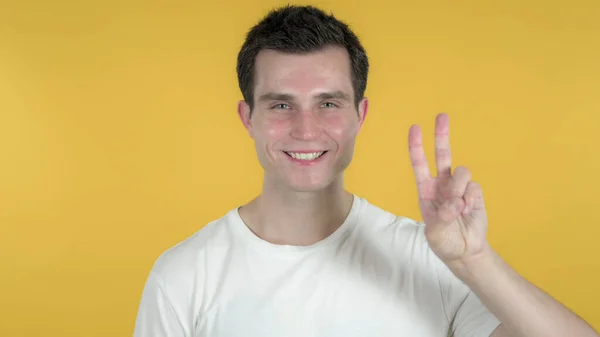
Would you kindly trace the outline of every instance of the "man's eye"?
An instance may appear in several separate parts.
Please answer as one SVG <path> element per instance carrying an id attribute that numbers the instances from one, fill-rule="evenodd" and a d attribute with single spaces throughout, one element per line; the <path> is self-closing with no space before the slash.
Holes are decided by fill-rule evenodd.
<path id="1" fill-rule="evenodd" d="M 282 104 L 277 104 L 274 106 L 272 107 L 275 109 L 288 109 L 290 108 L 289 105 L 281 103 Z"/>
<path id="2" fill-rule="evenodd" d="M 335 104 L 330 102 L 327 102 L 323 104 L 324 107 L 329 108 L 336 107 L 336 105 Z"/>

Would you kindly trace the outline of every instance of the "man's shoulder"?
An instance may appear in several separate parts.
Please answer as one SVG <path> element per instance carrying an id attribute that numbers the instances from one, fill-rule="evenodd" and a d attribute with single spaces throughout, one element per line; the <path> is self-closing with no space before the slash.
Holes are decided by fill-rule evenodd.
<path id="1" fill-rule="evenodd" d="M 392 233 L 397 233 L 403 237 L 424 235 L 424 230 L 425 226 L 423 222 L 407 216 L 401 215 L 392 211 L 383 208 L 371 202 L 364 198 L 361 198 L 363 202 L 363 209 L 359 220 L 362 228 L 375 233 L 385 234 L 383 236 L 388 237 Z"/>
<path id="2" fill-rule="evenodd" d="M 370 244 L 379 247 L 384 250 L 400 263 L 410 263 L 413 267 L 420 266 L 426 269 L 435 269 L 440 266 L 440 262 L 431 249 L 425 235 L 425 225 L 423 222 L 411 217 L 400 215 L 371 203 L 364 199 L 364 207 L 361 218 L 359 219 L 358 234 L 361 238 L 369 240 Z"/>
<path id="3" fill-rule="evenodd" d="M 234 228 L 232 223 L 234 210 L 230 210 L 229 212 L 207 223 L 198 230 L 186 238 L 176 243 L 165 250 L 157 257 L 152 268 L 152 273 L 162 278 L 167 279 L 171 277 L 180 278 L 186 274 L 195 273 L 200 265 L 205 259 L 208 250 L 215 251 L 215 250 L 224 249 L 233 242 Z"/>
<path id="4" fill-rule="evenodd" d="M 429 278 L 434 278 L 441 287 L 453 287 L 462 291 L 466 290 L 462 282 L 457 279 L 431 248 L 425 234 L 425 223 L 406 216 L 398 215 L 365 201 L 364 217 L 360 220 L 360 226 L 358 226 L 357 241 L 367 241 L 361 245 L 367 245 L 371 247 L 377 247 L 378 251 L 388 258 L 396 268 L 400 268 L 401 273 L 417 275 L 423 280 Z"/>

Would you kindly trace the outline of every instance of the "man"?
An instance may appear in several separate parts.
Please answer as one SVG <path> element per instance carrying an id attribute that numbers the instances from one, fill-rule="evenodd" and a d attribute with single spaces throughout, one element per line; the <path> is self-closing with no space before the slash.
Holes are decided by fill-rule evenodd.
<path id="1" fill-rule="evenodd" d="M 238 78 L 244 101 L 238 103 L 239 117 L 255 144 L 258 158 L 264 170 L 263 190 L 255 199 L 208 224 L 194 235 L 161 255 L 150 273 L 142 297 L 134 333 L 135 337 L 232 336 L 256 337 L 451 336 L 528 336 L 598 336 L 583 320 L 518 275 L 498 257 L 486 241 L 487 218 L 481 188 L 471 180 L 469 170 L 461 166 L 452 171 L 448 115 L 437 116 L 435 140 L 437 175 L 430 174 L 421 143 L 421 131 L 417 125 L 409 130 L 408 143 L 417 186 L 423 223 L 393 215 L 344 189 L 343 173 L 350 163 L 356 138 L 367 116 L 368 99 L 363 96 L 367 83 L 368 60 L 360 41 L 345 24 L 313 7 L 288 6 L 271 12 L 249 32 L 238 57 Z"/>

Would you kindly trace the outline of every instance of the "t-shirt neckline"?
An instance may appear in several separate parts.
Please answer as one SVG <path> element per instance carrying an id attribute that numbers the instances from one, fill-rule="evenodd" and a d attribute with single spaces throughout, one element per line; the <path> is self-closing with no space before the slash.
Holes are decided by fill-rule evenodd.
<path id="1" fill-rule="evenodd" d="M 325 238 L 313 244 L 303 246 L 276 244 L 265 240 L 259 237 L 253 232 L 248 227 L 242 219 L 239 213 L 240 206 L 230 212 L 230 218 L 236 232 L 242 240 L 255 248 L 264 252 L 268 252 L 287 255 L 295 255 L 314 251 L 325 247 L 330 246 L 339 240 L 349 232 L 352 227 L 359 221 L 360 211 L 363 201 L 360 197 L 353 195 L 353 199 L 351 207 L 344 221 L 335 231 Z"/>

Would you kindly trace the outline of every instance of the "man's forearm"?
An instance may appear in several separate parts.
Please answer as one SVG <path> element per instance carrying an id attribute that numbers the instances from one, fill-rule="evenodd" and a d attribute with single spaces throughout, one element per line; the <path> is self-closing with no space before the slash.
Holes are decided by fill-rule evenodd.
<path id="1" fill-rule="evenodd" d="M 589 325 L 570 310 L 541 290 L 526 280 L 501 259 L 499 255 L 489 247 L 485 253 L 467 262 L 449 266 L 452 271 L 471 288 L 484 304 L 502 323 L 503 327 L 511 336 L 518 337 L 596 337 L 600 336 Z"/>

